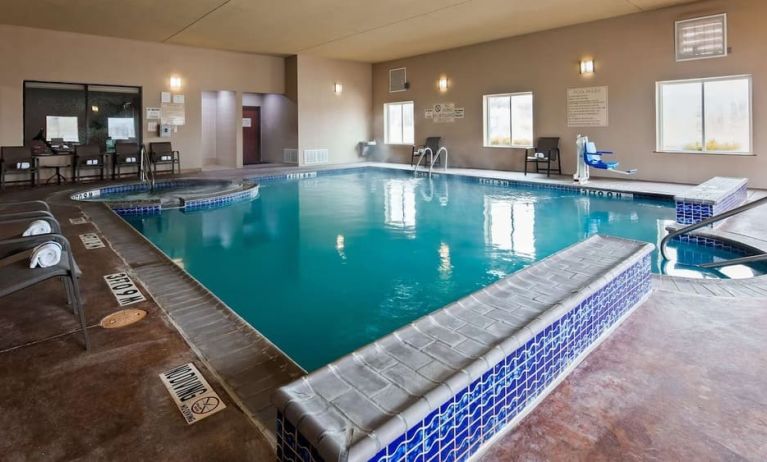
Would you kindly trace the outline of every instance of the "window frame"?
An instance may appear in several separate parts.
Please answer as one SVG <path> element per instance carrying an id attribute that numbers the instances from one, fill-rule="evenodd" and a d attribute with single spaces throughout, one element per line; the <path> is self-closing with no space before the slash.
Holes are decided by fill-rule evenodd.
<path id="1" fill-rule="evenodd" d="M 411 146 L 414 144 L 415 136 L 415 108 L 414 101 L 410 100 L 411 101 L 396 101 L 384 103 L 383 107 L 384 129 L 384 144 L 398 146 Z M 413 142 L 411 143 L 404 142 L 404 116 L 402 122 L 402 138 L 403 142 L 398 143 L 390 142 L 389 139 L 389 117 L 388 119 L 389 112 L 388 110 L 390 106 L 403 106 L 409 104 L 413 106 Z"/>
<path id="2" fill-rule="evenodd" d="M 753 107 L 753 78 L 751 74 L 736 75 L 713 77 L 657 81 L 655 87 L 656 96 L 655 98 L 656 114 L 655 120 L 656 128 L 656 141 L 655 152 L 659 153 L 680 154 L 713 155 L 742 156 L 754 156 Z M 706 113 L 705 100 L 705 83 L 710 82 L 734 80 L 741 80 L 742 78 L 748 82 L 748 107 L 749 147 L 748 151 L 741 152 L 731 151 L 715 151 L 705 150 L 706 131 L 705 124 Z M 663 104 L 661 94 L 662 87 L 667 84 L 681 84 L 684 83 L 701 83 L 701 102 L 703 123 L 702 130 L 702 142 L 703 150 L 671 150 L 663 148 L 663 121 L 662 117 L 663 109 Z"/>
<path id="3" fill-rule="evenodd" d="M 535 103 L 534 91 L 519 91 L 521 92 L 516 92 L 489 94 L 483 95 L 483 147 L 488 148 L 513 149 L 533 149 L 535 142 L 535 111 L 534 107 Z M 516 145 L 512 144 L 504 145 L 490 144 L 488 136 L 488 99 L 494 97 L 510 97 L 510 103 L 514 96 L 520 96 L 522 95 L 530 95 L 532 102 L 532 137 L 530 145 Z M 513 125 L 511 118 L 511 109 L 510 111 L 510 139 L 513 140 L 513 133 L 511 132 Z"/>

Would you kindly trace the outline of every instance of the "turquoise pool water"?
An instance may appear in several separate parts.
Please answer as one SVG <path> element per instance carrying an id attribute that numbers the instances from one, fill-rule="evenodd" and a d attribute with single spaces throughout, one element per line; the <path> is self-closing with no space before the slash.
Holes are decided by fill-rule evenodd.
<path id="1" fill-rule="evenodd" d="M 597 197 L 567 191 L 490 186 L 442 176 L 431 180 L 404 173 L 371 170 L 292 181 L 262 183 L 259 199 L 222 208 L 186 213 L 172 209 L 159 215 L 124 218 L 308 371 L 312 370 L 377 339 L 407 323 L 595 233 L 609 234 L 658 244 L 674 214 L 671 202 Z M 732 256 L 727 253 L 689 245 L 673 246 L 680 258 L 704 261 Z M 699 277 L 723 277 L 669 266 L 664 270 Z M 735 276 L 755 271 L 742 266 L 731 271 Z M 656 255 L 654 271 L 661 272 L 661 265 Z"/>

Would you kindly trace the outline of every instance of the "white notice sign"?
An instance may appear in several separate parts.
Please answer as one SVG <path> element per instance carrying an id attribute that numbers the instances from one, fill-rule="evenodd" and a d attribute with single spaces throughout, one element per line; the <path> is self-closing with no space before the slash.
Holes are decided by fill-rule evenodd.
<path id="1" fill-rule="evenodd" d="M 567 107 L 568 127 L 608 127 L 608 86 L 600 86 L 602 87 L 572 88 L 567 90 Z"/>
<path id="2" fill-rule="evenodd" d="M 167 389 L 188 424 L 192 424 L 204 418 L 223 410 L 226 406 L 199 371 L 192 363 L 188 363 L 160 374 L 160 379 Z"/>
<path id="3" fill-rule="evenodd" d="M 185 124 L 185 105 L 180 103 L 163 103 L 161 107 L 161 124 L 168 125 L 179 126 Z"/>
<path id="4" fill-rule="evenodd" d="M 161 108 L 157 107 L 147 107 L 146 110 L 146 119 L 151 120 L 160 119 L 161 113 Z"/>
<path id="5" fill-rule="evenodd" d="M 242 118 L 242 127 L 247 128 L 253 127 L 252 126 L 252 119 L 250 118 Z"/>

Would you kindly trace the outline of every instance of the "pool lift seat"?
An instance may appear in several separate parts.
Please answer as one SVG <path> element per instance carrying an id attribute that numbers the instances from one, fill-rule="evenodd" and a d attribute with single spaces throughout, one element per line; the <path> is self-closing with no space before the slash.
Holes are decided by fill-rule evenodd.
<path id="1" fill-rule="evenodd" d="M 583 157 L 586 165 L 591 168 L 606 170 L 627 175 L 633 175 L 639 170 L 635 169 L 623 170 L 618 170 L 619 162 L 615 160 L 605 160 L 601 157 L 604 155 L 612 155 L 615 153 L 611 151 L 598 151 L 594 142 L 586 142 Z"/>

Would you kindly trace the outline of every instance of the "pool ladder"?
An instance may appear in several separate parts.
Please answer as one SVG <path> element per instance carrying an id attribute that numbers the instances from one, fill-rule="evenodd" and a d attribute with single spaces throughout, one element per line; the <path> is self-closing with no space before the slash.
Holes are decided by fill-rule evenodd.
<path id="1" fill-rule="evenodd" d="M 151 168 L 151 163 L 149 154 L 146 149 L 143 143 L 140 148 L 140 179 L 141 183 L 148 183 L 150 190 L 155 190 L 155 177 L 153 172 Z"/>
<path id="2" fill-rule="evenodd" d="M 420 155 L 418 161 L 414 167 L 414 173 L 417 173 L 420 165 L 422 161 L 426 156 L 427 150 L 429 154 L 430 162 L 428 174 L 431 178 L 434 165 L 438 160 L 440 156 L 444 151 L 444 170 L 447 171 L 448 155 L 448 149 L 444 147 L 440 147 L 435 156 L 430 147 L 425 147 L 420 150 Z"/>
<path id="3" fill-rule="evenodd" d="M 672 231 L 662 239 L 660 246 L 660 251 L 664 260 L 669 260 L 666 250 L 669 241 L 675 237 L 679 236 L 709 225 L 721 220 L 728 218 L 767 203 L 767 197 L 764 197 L 711 217 L 691 225 Z M 716 268 L 734 265 L 751 263 L 761 261 L 767 261 L 767 253 L 762 253 L 755 255 L 696 265 L 702 268 Z"/>

